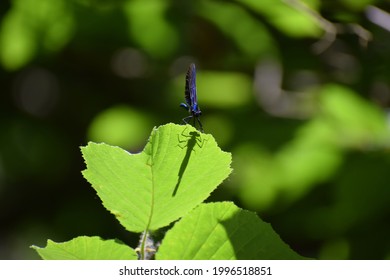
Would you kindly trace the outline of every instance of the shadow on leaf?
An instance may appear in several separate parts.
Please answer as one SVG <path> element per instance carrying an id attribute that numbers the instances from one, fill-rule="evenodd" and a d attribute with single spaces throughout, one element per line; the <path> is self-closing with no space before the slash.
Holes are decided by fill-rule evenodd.
<path id="1" fill-rule="evenodd" d="M 189 132 L 188 135 L 183 134 L 187 128 L 183 131 L 182 135 L 187 138 L 185 139 L 187 140 L 182 140 L 178 139 L 180 144 L 184 144 L 182 148 L 186 147 L 186 153 L 181 164 L 178 174 L 178 180 L 176 185 L 172 194 L 172 196 L 175 196 L 177 192 L 181 182 L 184 173 L 188 164 L 191 154 L 194 149 L 194 148 L 197 143 L 197 137 L 201 137 L 199 133 L 195 131 Z"/>

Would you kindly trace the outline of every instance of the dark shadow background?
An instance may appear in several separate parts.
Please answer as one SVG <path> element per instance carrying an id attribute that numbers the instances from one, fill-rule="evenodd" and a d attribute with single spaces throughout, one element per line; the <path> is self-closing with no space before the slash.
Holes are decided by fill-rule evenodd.
<path id="1" fill-rule="evenodd" d="M 241 207 L 255 211 L 272 225 L 286 243 L 303 256 L 326 259 L 388 259 L 390 255 L 390 171 L 388 108 L 390 101 L 390 10 L 387 1 L 305 1 L 301 0 L 271 1 L 176 1 L 22 0 L 0 2 L 0 259 L 38 259 L 29 245 L 45 246 L 47 238 L 59 242 L 83 235 L 118 238 L 135 248 L 139 236 L 125 231 L 103 207 L 93 190 L 80 174 L 84 167 L 79 147 L 90 141 L 105 142 L 136 152 L 142 151 L 153 127 L 170 122 L 179 123 L 187 114 L 179 105 L 184 99 L 184 75 L 191 61 L 197 64 L 198 101 L 203 114 L 201 119 L 206 133 L 212 133 L 222 149 L 233 153 L 233 174 L 213 194 L 210 201 L 231 200 Z"/>

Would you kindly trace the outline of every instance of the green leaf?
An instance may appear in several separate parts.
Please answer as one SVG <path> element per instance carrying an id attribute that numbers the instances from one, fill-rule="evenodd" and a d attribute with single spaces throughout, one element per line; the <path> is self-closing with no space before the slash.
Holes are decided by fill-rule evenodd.
<path id="1" fill-rule="evenodd" d="M 153 130 L 148 143 L 143 151 L 137 154 L 132 154 L 120 148 L 102 144 L 90 143 L 81 149 L 88 168 L 83 173 L 84 177 L 90 182 L 105 206 L 120 222 L 127 230 L 135 232 L 142 232 L 146 230 L 155 230 L 168 225 L 183 216 L 207 198 L 210 194 L 230 173 L 231 155 L 220 150 L 212 136 L 198 132 L 193 127 L 188 125 L 184 126 L 169 124 Z"/>
<path id="2" fill-rule="evenodd" d="M 156 255 L 156 259 L 176 259 L 180 260 L 193 259 L 209 260 L 262 259 L 304 259 L 286 245 L 268 223 L 263 222 L 255 213 L 240 209 L 231 202 L 220 202 L 216 203 L 202 204 L 180 220 L 174 226 L 166 235 Z"/>
<path id="3" fill-rule="evenodd" d="M 46 260 L 137 260 L 137 253 L 131 248 L 117 240 L 103 240 L 99 237 L 94 237 L 82 236 L 73 239 L 67 242 L 58 243 L 48 240 L 46 248 L 42 248 L 35 246 L 31 246 L 31 248 L 35 249 L 42 258 Z"/>

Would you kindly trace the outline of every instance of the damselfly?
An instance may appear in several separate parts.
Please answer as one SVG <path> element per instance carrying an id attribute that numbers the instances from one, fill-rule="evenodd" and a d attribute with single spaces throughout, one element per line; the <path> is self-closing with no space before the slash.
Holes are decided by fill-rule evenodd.
<path id="1" fill-rule="evenodd" d="M 192 117 L 193 121 L 193 125 L 196 129 L 196 121 L 198 122 L 199 126 L 199 131 L 203 132 L 203 128 L 199 118 L 202 113 L 198 105 L 197 99 L 196 80 L 196 71 L 195 64 L 192 63 L 189 67 L 186 75 L 185 92 L 185 99 L 186 103 L 181 103 L 180 106 L 185 108 L 186 109 L 187 109 L 190 114 L 191 115 L 183 119 L 184 123 L 188 124 L 188 122 Z"/>

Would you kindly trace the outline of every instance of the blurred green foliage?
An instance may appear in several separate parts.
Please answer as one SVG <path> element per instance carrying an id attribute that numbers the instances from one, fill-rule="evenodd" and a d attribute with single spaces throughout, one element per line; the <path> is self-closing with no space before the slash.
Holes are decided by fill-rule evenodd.
<path id="1" fill-rule="evenodd" d="M 233 175 L 211 195 L 210 201 L 232 200 L 241 207 L 257 211 L 260 216 L 270 222 L 285 242 L 300 254 L 308 257 L 332 259 L 384 259 L 390 257 L 390 172 L 388 107 L 390 103 L 390 32 L 388 28 L 390 6 L 386 0 L 341 0 L 333 1 L 307 0 L 163 1 L 120 0 L 114 1 L 84 0 L 13 0 L 0 2 L 0 223 L 0 259 L 26 259 L 38 257 L 28 248 L 30 244 L 44 245 L 48 237 L 58 242 L 80 235 L 98 235 L 104 238 L 118 238 L 134 246 L 138 240 L 138 236 L 129 236 L 102 207 L 92 189 L 83 179 L 80 172 L 85 168 L 78 147 L 92 140 L 120 146 L 134 152 L 141 151 L 153 126 L 172 122 L 179 123 L 188 114 L 178 106 L 184 99 L 184 74 L 190 62 L 197 64 L 198 101 L 203 114 L 201 118 L 206 132 L 213 134 L 222 149 L 233 153 Z"/>

